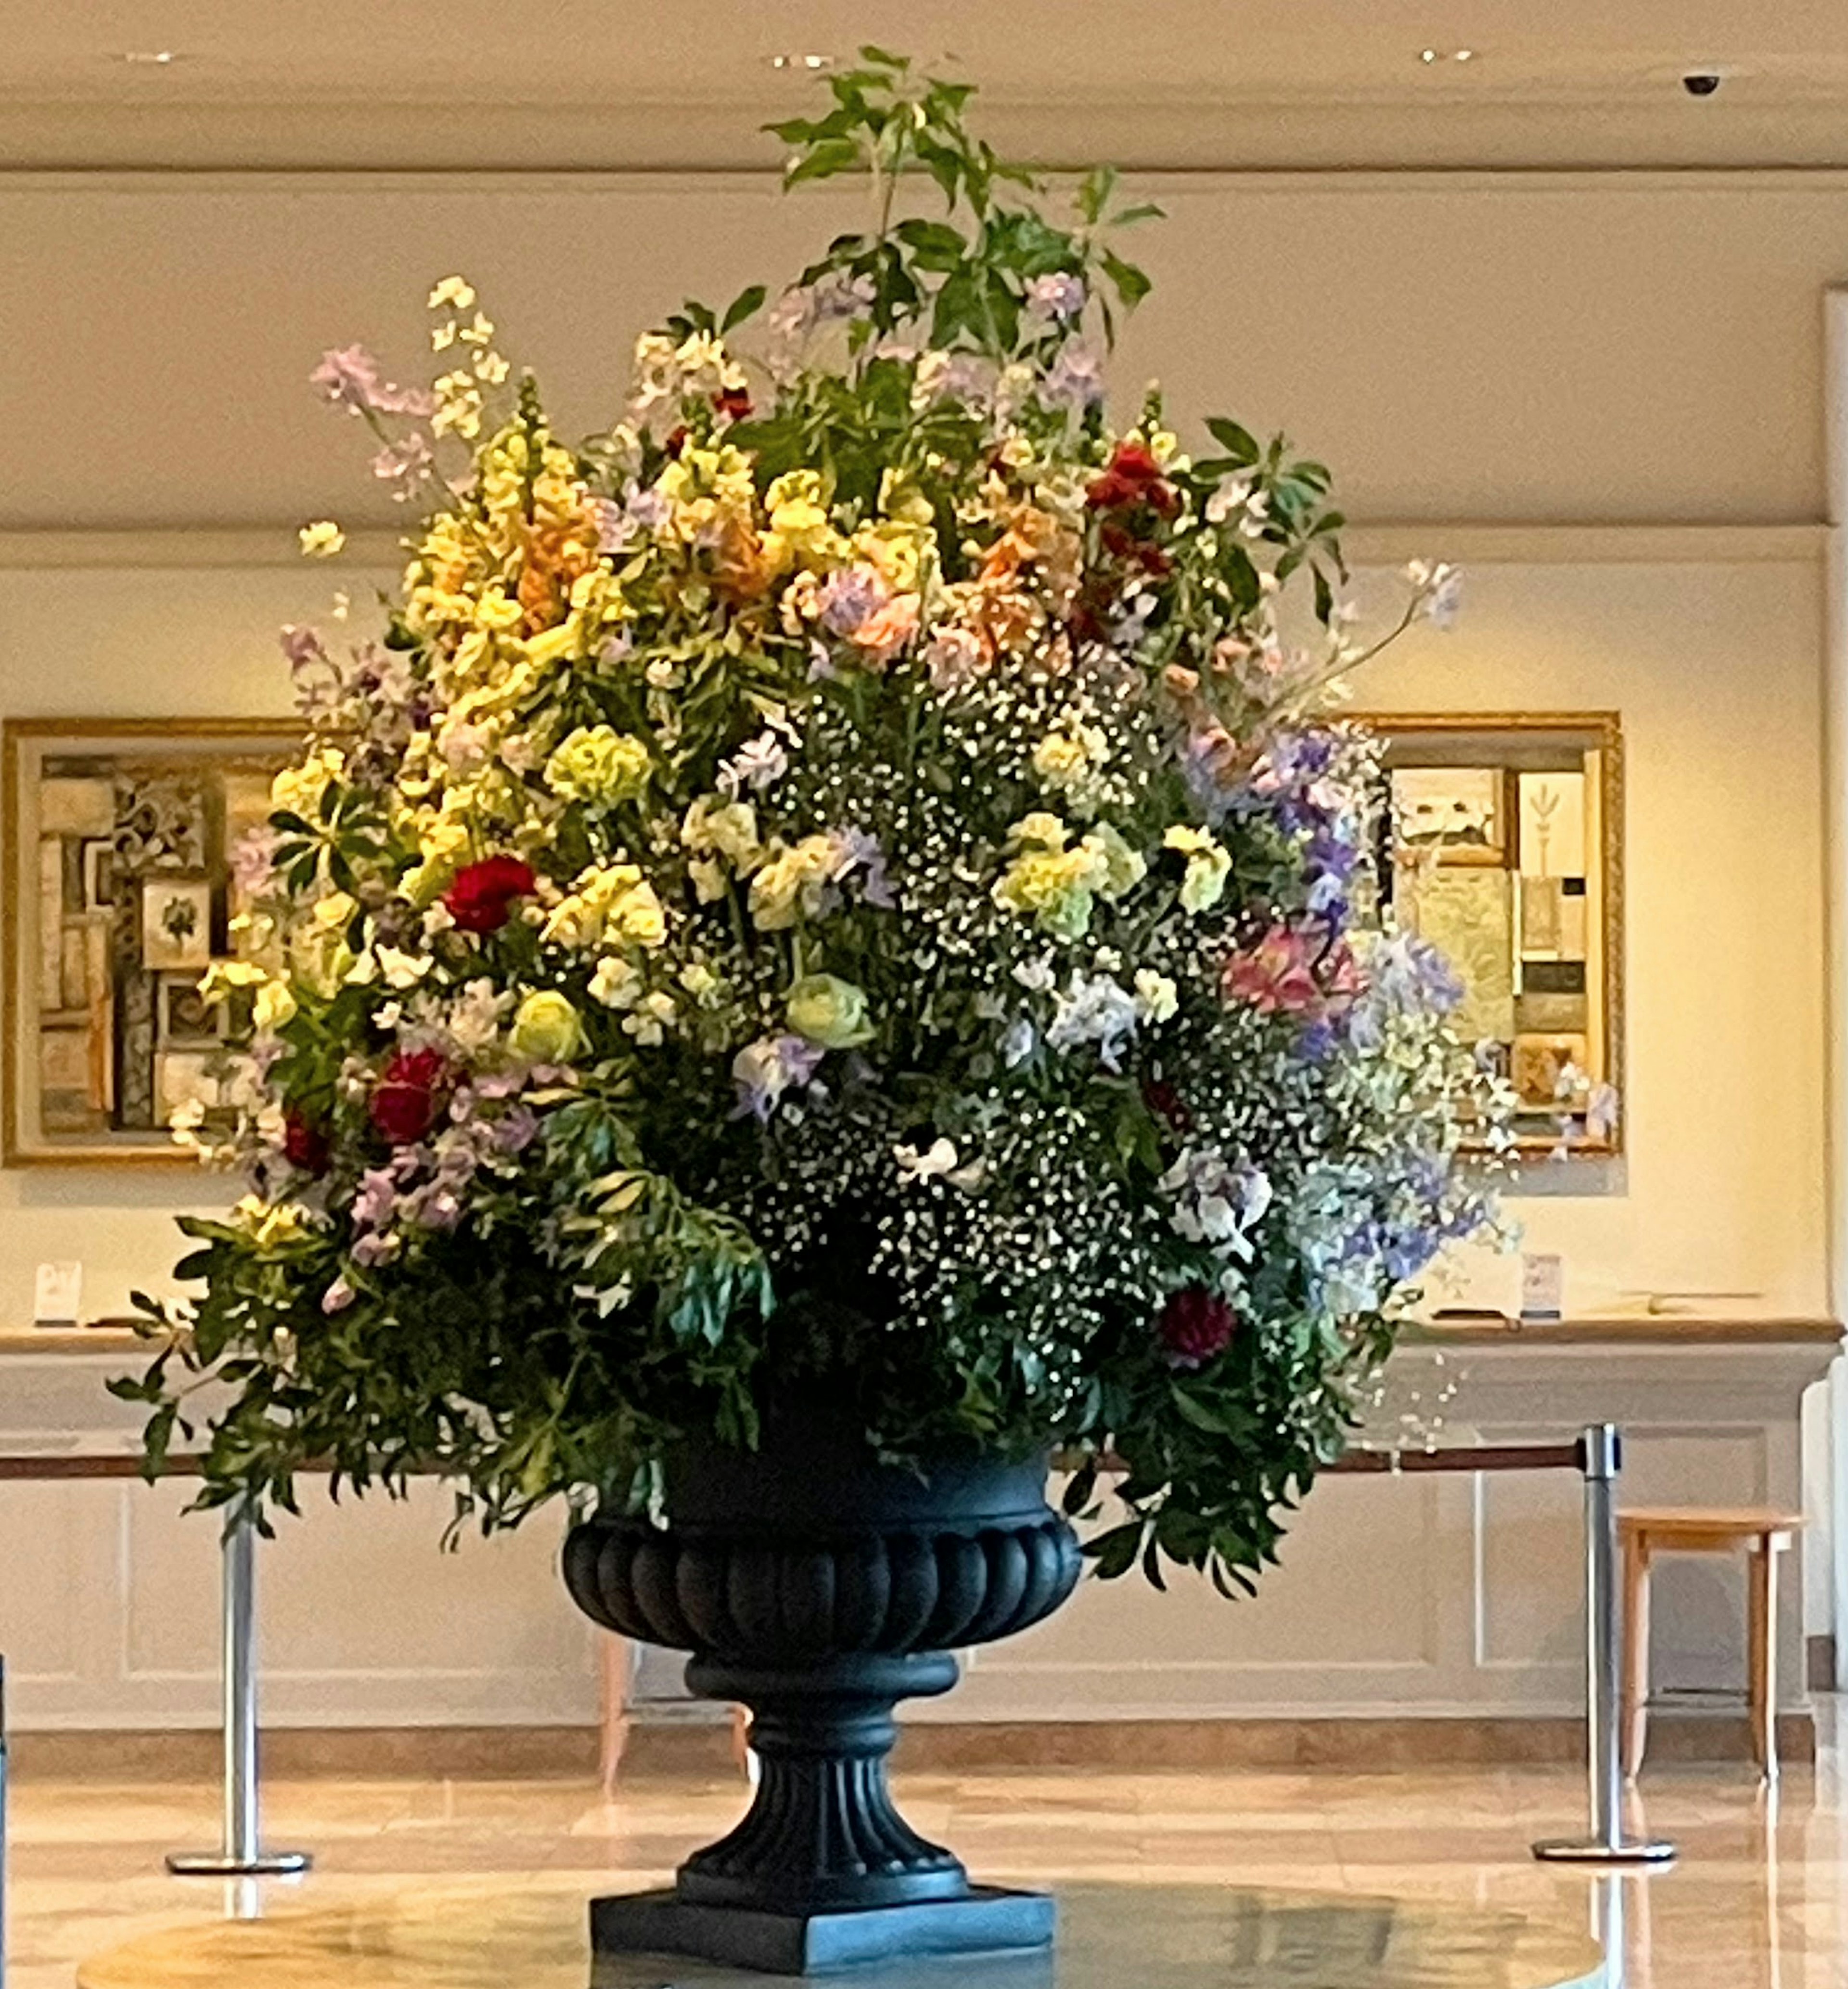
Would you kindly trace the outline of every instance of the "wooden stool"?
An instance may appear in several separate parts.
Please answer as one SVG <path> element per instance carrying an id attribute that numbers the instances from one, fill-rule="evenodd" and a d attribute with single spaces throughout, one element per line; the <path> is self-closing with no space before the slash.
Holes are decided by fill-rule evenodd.
<path id="1" fill-rule="evenodd" d="M 634 1659 L 632 1648 L 628 1639 L 606 1632 L 601 1639 L 600 1782 L 605 1801 L 614 1798 L 631 1725 L 629 1711 L 629 1688 Z M 748 1712 L 741 1706 L 735 1706 L 731 1713 L 731 1750 L 734 1766 L 748 1776 L 751 1773 Z"/>
<path id="2" fill-rule="evenodd" d="M 1650 1680 L 1650 1610 L 1651 1564 L 1662 1553 L 1748 1554 L 1748 1699 L 1754 1754 L 1767 1778 L 1777 1773 L 1776 1733 L 1777 1612 L 1777 1555 L 1788 1549 L 1804 1523 L 1802 1516 L 1769 1510 L 1650 1509 L 1622 1513 L 1618 1522 L 1623 1558 L 1626 1647 L 1622 1709 L 1623 1755 L 1626 1775 L 1633 1778 L 1639 1772 L 1644 1754 Z"/>

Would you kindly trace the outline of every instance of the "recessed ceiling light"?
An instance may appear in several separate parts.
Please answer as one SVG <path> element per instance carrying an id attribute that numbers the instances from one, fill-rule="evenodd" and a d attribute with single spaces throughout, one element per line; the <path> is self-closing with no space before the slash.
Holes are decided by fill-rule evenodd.
<path id="1" fill-rule="evenodd" d="M 173 49 L 133 49 L 124 52 L 120 59 L 126 64 L 139 66 L 165 67 L 171 66 L 181 59 L 179 53 Z"/>
<path id="2" fill-rule="evenodd" d="M 1426 48 L 1421 51 L 1419 58 L 1422 62 L 1428 65 L 1436 63 L 1439 59 L 1439 51 L 1432 48 Z"/>
<path id="3" fill-rule="evenodd" d="M 780 70 L 801 70 L 815 72 L 825 70 L 832 66 L 835 59 L 832 55 L 823 53 L 778 53 L 768 58 L 771 67 Z"/>
<path id="4" fill-rule="evenodd" d="M 1467 63 L 1474 59 L 1476 53 L 1473 49 L 1465 48 L 1454 51 L 1453 59 L 1460 63 Z"/>
<path id="5" fill-rule="evenodd" d="M 1461 48 L 1453 50 L 1446 50 L 1427 46 L 1418 52 L 1418 59 L 1425 66 L 1433 66 L 1448 61 L 1467 64 L 1477 58 L 1478 52 L 1472 48 Z"/>

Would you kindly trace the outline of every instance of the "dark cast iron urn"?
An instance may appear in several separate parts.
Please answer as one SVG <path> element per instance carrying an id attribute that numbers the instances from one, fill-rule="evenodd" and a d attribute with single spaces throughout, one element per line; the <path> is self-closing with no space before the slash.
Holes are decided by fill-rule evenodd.
<path id="1" fill-rule="evenodd" d="M 819 1413 L 774 1418 L 758 1452 L 690 1446 L 667 1465 L 665 1530 L 640 1520 L 584 1523 L 567 1538 L 564 1571 L 572 1598 L 596 1621 L 624 1636 L 693 1652 L 687 1682 L 699 1696 L 748 1706 L 761 1774 L 751 1809 L 736 1831 L 687 1859 L 671 1892 L 601 1899 L 592 1908 L 593 1945 L 598 1953 L 673 1953 L 788 1974 L 819 1972 L 896 1957 L 1043 1947 L 1053 1936 L 1053 1902 L 1045 1896 L 975 1887 L 955 1855 L 919 1836 L 897 1812 L 887 1780 L 897 1700 L 946 1693 L 958 1676 L 953 1650 L 1006 1637 L 1039 1622 L 1070 1597 L 1081 1568 L 1074 1533 L 1045 1502 L 1046 1462 L 1010 1462 L 970 1452 L 914 1472 L 879 1464 L 853 1428 Z"/>

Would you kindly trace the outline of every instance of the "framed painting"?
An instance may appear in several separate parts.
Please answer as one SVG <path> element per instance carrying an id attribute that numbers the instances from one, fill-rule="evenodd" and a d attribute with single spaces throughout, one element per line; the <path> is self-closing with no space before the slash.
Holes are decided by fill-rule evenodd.
<path id="1" fill-rule="evenodd" d="M 266 823 L 270 781 L 299 750 L 300 733 L 285 720 L 8 720 L 2 734 L 6 878 L 3 938 L 7 1010 L 3 1042 L 4 1151 L 7 1165 L 186 1162 L 169 1129 L 176 1108 L 225 1114 L 234 1076 L 220 1041 L 217 1017 L 198 994 L 201 974 L 232 950 L 231 923 L 238 909 L 232 858 L 242 839 Z"/>
<path id="2" fill-rule="evenodd" d="M 1385 915 L 1438 947 L 1448 957 L 1463 988 L 1454 1025 L 1513 1086 L 1517 1143 L 1528 1150 L 1554 1151 L 1565 1137 L 1574 1152 L 1616 1153 L 1623 1136 L 1606 1108 L 1622 1089 L 1623 1059 L 1623 735 L 1617 713 L 1592 713 L 1367 714 L 1361 720 L 1381 738 L 1382 766 L 1372 842 L 1371 889 L 1356 901 L 1361 917 Z"/>

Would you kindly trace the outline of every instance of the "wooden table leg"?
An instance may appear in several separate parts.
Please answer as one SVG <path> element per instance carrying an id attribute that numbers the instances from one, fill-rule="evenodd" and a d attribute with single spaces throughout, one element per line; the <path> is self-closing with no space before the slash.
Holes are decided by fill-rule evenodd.
<path id="1" fill-rule="evenodd" d="M 1634 1533 L 1625 1535 L 1623 1543 L 1623 1621 L 1624 1662 L 1621 1715 L 1621 1736 L 1623 1769 L 1626 1777 L 1635 1779 L 1643 1764 L 1646 1738 L 1647 1703 L 1650 1689 L 1650 1557 L 1647 1538 Z"/>
<path id="2" fill-rule="evenodd" d="M 1767 1533 L 1755 1541 L 1749 1560 L 1749 1613 L 1748 1617 L 1749 1700 L 1753 1751 L 1765 1777 L 1775 1777 L 1778 1770 L 1776 1740 L 1777 1605 L 1777 1537 Z"/>
<path id="3" fill-rule="evenodd" d="M 630 1723 L 628 1710 L 632 1662 L 632 1648 L 628 1639 L 606 1632 L 601 1639 L 600 1781 L 605 1801 L 613 1799 L 629 1737 Z"/>

